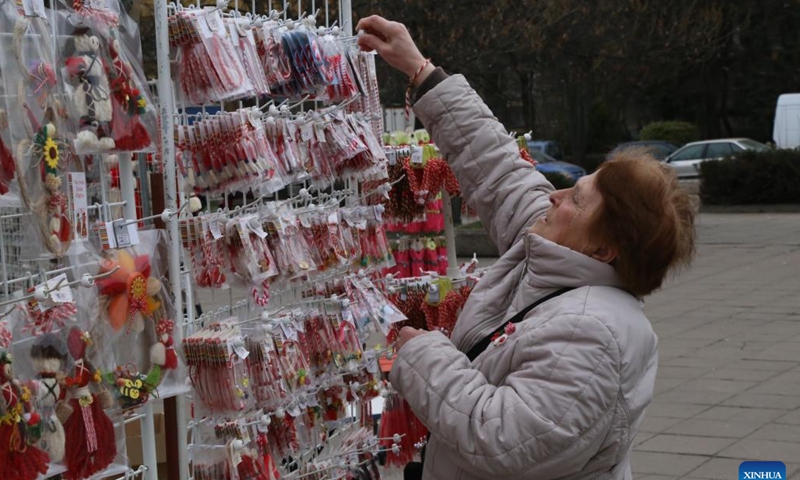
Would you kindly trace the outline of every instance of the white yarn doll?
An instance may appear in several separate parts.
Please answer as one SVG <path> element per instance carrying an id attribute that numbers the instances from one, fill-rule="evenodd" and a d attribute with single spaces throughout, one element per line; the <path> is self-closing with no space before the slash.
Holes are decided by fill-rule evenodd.
<path id="1" fill-rule="evenodd" d="M 57 334 L 45 334 L 38 337 L 31 349 L 31 359 L 36 375 L 36 393 L 37 403 L 42 420 L 42 433 L 38 446 L 49 454 L 51 462 L 59 463 L 63 460 L 65 451 L 65 436 L 64 429 L 55 412 L 55 405 L 63 396 L 60 384 L 64 375 L 64 362 L 66 358 L 66 344 Z"/>
<path id="2" fill-rule="evenodd" d="M 80 117 L 80 130 L 76 139 L 76 148 L 79 152 L 102 151 L 107 151 L 115 148 L 115 143 L 109 132 L 113 111 L 108 77 L 106 71 L 106 67 L 100 51 L 100 40 L 95 36 L 91 36 L 88 28 L 83 27 L 75 30 L 73 37 L 75 48 L 74 54 L 66 60 L 66 69 L 70 78 L 77 79 L 78 83 L 73 99 L 74 105 Z"/>

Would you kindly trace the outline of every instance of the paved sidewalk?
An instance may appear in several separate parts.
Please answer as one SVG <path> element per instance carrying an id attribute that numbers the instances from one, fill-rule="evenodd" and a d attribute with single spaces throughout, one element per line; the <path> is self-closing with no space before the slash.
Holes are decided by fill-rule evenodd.
<path id="1" fill-rule="evenodd" d="M 800 478 L 800 214 L 701 214 L 698 218 L 698 255 L 691 269 L 672 280 L 659 292 L 646 301 L 646 310 L 660 339 L 660 360 L 655 397 L 637 439 L 633 460 L 634 477 L 638 480 L 699 479 L 738 479 L 738 465 L 745 460 L 773 460 L 786 462 L 788 478 Z"/>

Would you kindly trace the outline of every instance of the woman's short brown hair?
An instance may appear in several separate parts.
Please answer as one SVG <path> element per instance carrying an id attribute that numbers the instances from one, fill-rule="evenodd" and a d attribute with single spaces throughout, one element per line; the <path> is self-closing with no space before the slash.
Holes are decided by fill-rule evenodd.
<path id="1" fill-rule="evenodd" d="M 612 264 L 623 282 L 626 289 L 637 296 L 647 295 L 660 288 L 668 273 L 677 266 L 687 266 L 691 261 L 695 249 L 694 209 L 688 195 L 680 186 L 672 169 L 656 160 L 643 149 L 627 149 L 612 155 L 611 159 L 602 164 L 597 172 L 596 185 L 603 198 L 603 204 L 592 224 L 592 233 L 599 242 L 616 247 L 617 255 Z"/>

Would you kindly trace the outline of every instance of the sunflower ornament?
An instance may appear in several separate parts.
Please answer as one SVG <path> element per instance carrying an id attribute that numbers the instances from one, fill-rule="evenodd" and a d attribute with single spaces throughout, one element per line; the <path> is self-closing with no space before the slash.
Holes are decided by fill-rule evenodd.
<path id="1" fill-rule="evenodd" d="M 123 249 L 116 253 L 116 258 L 102 261 L 99 274 L 111 274 L 106 277 L 97 280 L 100 294 L 108 298 L 108 315 L 111 326 L 116 331 L 121 330 L 124 325 L 128 324 L 130 329 L 136 332 L 144 331 L 144 318 L 152 318 L 154 312 L 160 307 L 161 303 L 155 298 L 161 290 L 163 284 L 157 279 L 150 276 L 151 270 L 150 258 L 147 254 L 133 256 Z"/>
<path id="2" fill-rule="evenodd" d="M 60 146 L 56 136 L 56 128 L 53 123 L 48 122 L 41 127 L 34 138 L 34 150 L 40 157 L 42 166 L 43 182 L 46 193 L 43 200 L 46 214 L 46 219 L 44 226 L 49 249 L 54 252 L 61 252 L 68 246 L 71 239 L 71 226 L 67 216 L 67 199 L 61 190 L 62 182 L 60 175 L 61 163 Z"/>

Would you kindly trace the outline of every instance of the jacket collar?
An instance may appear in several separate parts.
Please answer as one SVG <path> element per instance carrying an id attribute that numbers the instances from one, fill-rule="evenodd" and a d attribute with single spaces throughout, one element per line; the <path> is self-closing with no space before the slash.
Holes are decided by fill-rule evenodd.
<path id="1" fill-rule="evenodd" d="M 622 282 L 612 266 L 548 240 L 536 234 L 528 233 L 525 237 L 525 241 L 527 260 L 527 270 L 526 279 L 530 286 L 544 289 L 566 287 L 601 286 L 622 287 Z"/>

